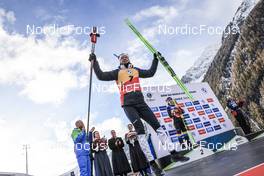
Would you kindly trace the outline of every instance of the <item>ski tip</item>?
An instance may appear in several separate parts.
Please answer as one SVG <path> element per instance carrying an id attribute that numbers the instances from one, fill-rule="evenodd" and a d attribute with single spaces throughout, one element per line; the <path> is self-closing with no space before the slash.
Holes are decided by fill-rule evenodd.
<path id="1" fill-rule="evenodd" d="M 116 54 L 112 54 L 118 59 L 120 57 Z"/>
<path id="2" fill-rule="evenodd" d="M 125 18 L 124 20 L 128 25 L 130 22 L 131 21 L 127 18 Z"/>

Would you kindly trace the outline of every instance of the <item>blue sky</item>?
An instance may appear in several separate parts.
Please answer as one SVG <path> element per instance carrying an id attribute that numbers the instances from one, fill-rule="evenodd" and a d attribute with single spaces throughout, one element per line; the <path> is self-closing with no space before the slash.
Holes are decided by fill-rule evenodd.
<path id="1" fill-rule="evenodd" d="M 165 25 L 173 27 L 188 25 L 192 26 L 205 25 L 214 27 L 219 26 L 224 28 L 232 18 L 242 0 L 203 0 L 199 1 L 191 0 L 149 0 L 145 1 L 95 0 L 88 1 L 82 0 L 49 0 L 45 1 L 29 0 L 0 0 L 0 7 L 0 107 L 0 127 L 1 139 L 5 142 L 0 145 L 0 171 L 7 171 L 24 172 L 24 158 L 22 144 L 30 144 L 31 148 L 29 153 L 30 173 L 37 175 L 54 175 L 62 173 L 76 165 L 70 134 L 75 120 L 86 118 L 88 93 L 87 91 L 89 62 L 87 61 L 90 50 L 89 36 L 85 35 L 67 34 L 49 34 L 37 35 L 27 34 L 27 25 L 45 27 L 55 24 L 62 28 L 68 25 L 92 27 L 94 25 L 104 27 L 106 33 L 99 38 L 96 47 L 96 53 L 103 69 L 108 70 L 116 68 L 118 64 L 117 59 L 113 57 L 113 53 L 129 52 L 133 65 L 145 68 L 150 66 L 152 56 L 136 38 L 123 21 L 128 16 L 138 28 L 166 58 L 173 67 L 178 75 L 182 76 L 200 55 L 207 46 L 220 42 L 222 35 L 210 35 L 206 33 L 199 35 L 167 35 L 158 33 L 158 25 Z M 125 126 L 128 122 L 120 106 L 119 96 L 115 89 L 110 89 L 102 94 L 94 90 L 92 100 L 92 122 L 104 135 L 109 136 L 110 129 L 116 129 L 120 136 L 126 131 Z M 175 84 L 160 65 L 154 78 L 141 81 L 143 85 Z M 100 82 L 94 76 L 94 85 L 114 85 L 114 82 Z"/>

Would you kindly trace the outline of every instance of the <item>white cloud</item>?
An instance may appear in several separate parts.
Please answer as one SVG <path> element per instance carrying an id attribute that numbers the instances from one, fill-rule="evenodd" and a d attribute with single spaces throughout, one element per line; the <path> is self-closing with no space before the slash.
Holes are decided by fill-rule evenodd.
<path id="1" fill-rule="evenodd" d="M 25 173 L 25 157 L 23 147 L 24 144 L 29 144 L 29 173 L 34 175 L 41 176 L 51 176 L 58 175 L 58 173 L 63 173 L 67 167 L 67 169 L 76 166 L 76 161 L 73 150 L 73 145 L 71 141 L 70 134 L 71 130 L 69 125 L 65 121 L 61 121 L 57 120 L 52 122 L 51 120 L 47 120 L 47 122 L 39 122 L 39 124 L 31 125 L 29 126 L 30 121 L 16 119 L 12 120 L 10 119 L 4 123 L 0 123 L 0 130 L 1 138 L 2 142 L 0 148 L 0 170 L 8 172 L 18 172 Z M 54 141 L 53 136 L 57 137 Z M 44 124 L 46 125 L 39 125 Z"/>
<path id="2" fill-rule="evenodd" d="M 47 21 L 60 22 L 65 20 L 65 16 L 64 18 L 63 14 L 65 10 L 53 12 L 52 11 L 48 11 L 43 8 L 40 7 L 33 10 L 33 12 L 37 18 L 41 20 L 41 21 L 45 21 L 45 22 Z"/>
<path id="3" fill-rule="evenodd" d="M 181 77 L 184 72 L 194 63 L 194 59 L 196 59 L 198 54 L 197 53 L 195 50 L 191 50 L 181 49 L 172 54 L 173 59 L 173 63 L 172 61 L 171 66 L 177 70 L 178 76 Z"/>
<path id="4" fill-rule="evenodd" d="M 179 14 L 178 15 L 178 10 L 176 7 L 172 6 L 160 6 L 158 5 L 143 9 L 138 12 L 131 18 L 137 22 L 140 22 L 145 20 L 149 20 L 150 18 L 155 17 L 155 21 L 154 19 L 149 26 L 144 28 L 141 32 L 144 37 L 149 41 L 150 40 L 152 45 L 156 44 L 156 46 L 159 42 L 160 41 L 156 38 L 158 35 L 158 25 L 163 24 L 171 23 Z M 139 66 L 146 66 L 150 64 L 151 60 L 147 59 L 149 58 L 148 51 L 140 40 L 136 38 L 135 40 L 129 41 L 128 47 L 128 51 L 134 59 L 133 62 Z"/>
<path id="5" fill-rule="evenodd" d="M 2 25 L 2 24 L 5 20 L 10 23 L 14 23 L 16 19 L 14 14 L 15 13 L 11 11 L 7 11 L 4 9 L 0 8 L 0 25 Z"/>
<path id="6" fill-rule="evenodd" d="M 60 121 L 49 118 L 48 118 L 46 122 L 45 121 L 44 126 L 50 128 L 51 131 L 54 131 L 54 133 L 56 137 L 56 141 L 59 142 L 65 142 L 69 141 L 70 131 L 72 129 L 70 125 L 67 124 L 67 121 Z"/>
<path id="7" fill-rule="evenodd" d="M 46 71 L 42 73 L 36 75 L 35 79 L 31 80 L 26 83 L 24 89 L 20 92 L 22 93 L 19 94 L 28 96 L 31 100 L 37 103 L 47 103 L 51 102 L 53 103 L 60 104 L 64 99 L 67 95 L 68 92 L 72 89 L 78 88 L 78 80 L 77 76 L 69 71 L 64 70 L 64 71 L 58 73 L 50 71 Z"/>
<path id="8" fill-rule="evenodd" d="M 0 127 L 5 125 L 6 124 L 6 120 L 5 119 L 0 117 Z"/>
<path id="9" fill-rule="evenodd" d="M 29 35 L 28 38 L 17 33 L 11 34 L 5 31 L 3 25 L 0 25 L 0 84 L 20 85 L 22 89 L 20 95 L 26 96 L 36 103 L 50 103 L 57 104 L 62 103 L 67 96 L 68 92 L 75 89 L 81 88 L 87 85 L 84 80 L 88 74 L 88 69 L 89 64 L 87 59 L 89 55 L 89 51 L 88 46 L 84 47 L 80 47 L 82 44 L 70 36 L 71 33 L 55 34 L 49 34 L 44 35 L 43 39 L 39 39 L 34 35 Z M 6 12 L 2 10 L 0 19 L 7 21 L 3 17 L 9 16 L 8 19 L 12 19 L 12 12 Z"/>
<path id="10" fill-rule="evenodd" d="M 167 6 L 163 7 L 156 5 L 158 6 L 153 6 L 149 8 L 145 9 L 142 10 L 135 14 L 133 18 L 134 20 L 139 21 L 145 20 L 149 18 L 154 17 L 158 18 L 160 20 L 162 19 L 163 22 L 169 21 L 174 18 L 174 17 L 178 15 L 178 12 L 176 8 L 172 6 Z"/>
<path id="11" fill-rule="evenodd" d="M 141 28 L 140 32 L 155 46 L 161 45 L 162 43 L 167 44 L 168 37 L 161 37 L 158 33 L 158 26 L 161 24 L 169 26 L 176 26 L 186 24 L 197 25 L 197 23 L 201 24 L 210 25 L 215 25 L 219 22 L 219 25 L 224 25 L 228 23 L 232 18 L 236 10 L 241 2 L 241 0 L 236 0 L 231 2 L 226 0 L 222 1 L 215 1 L 207 0 L 199 3 L 199 5 L 192 6 L 189 0 L 174 1 L 172 0 L 170 5 L 162 6 L 154 6 L 143 9 L 137 12 L 132 18 L 133 20 L 137 22 L 137 27 L 140 22 L 144 22 L 144 30 Z M 192 65 L 199 55 L 203 49 L 202 43 L 204 43 L 205 47 L 209 44 L 202 40 L 194 40 L 190 47 L 186 46 L 179 46 L 176 51 L 172 51 L 168 48 L 166 55 L 173 59 L 168 59 L 168 60 L 172 67 L 179 76 L 183 75 L 188 68 Z M 129 41 L 129 45 L 128 51 L 136 58 L 141 58 L 136 60 L 136 64 L 141 64 L 138 66 L 145 66 L 150 64 L 150 61 L 145 54 L 149 52 L 138 39 L 134 39 L 136 40 Z M 165 70 L 161 69 L 157 73 L 162 78 L 162 84 L 165 82 L 168 83 L 173 83 L 170 78 L 166 75 Z M 151 83 L 153 82 L 159 84 L 161 83 L 160 79 L 143 80 L 142 83 Z M 215 40 L 210 42 L 216 42 Z M 163 80 L 166 79 L 167 81 Z M 219 38 L 220 41 L 220 35 Z"/>
<path id="12" fill-rule="evenodd" d="M 39 122 L 38 124 L 30 125 L 31 121 L 19 120 L 16 119 L 12 120 L 8 120 L 8 126 L 6 120 L 1 115 L 0 122 L 0 129 L 1 139 L 3 142 L 0 146 L 0 170 L 10 172 L 24 172 L 25 161 L 25 157 L 23 149 L 23 144 L 29 144 L 30 147 L 29 152 L 29 173 L 38 176 L 52 176 L 61 174 L 77 166 L 77 163 L 73 149 L 73 143 L 70 135 L 75 125 L 74 124 L 76 120 L 82 119 L 86 126 L 86 120 L 87 116 L 83 117 L 80 116 L 73 119 L 71 121 L 59 120 L 55 118 L 49 117 L 45 120 Z M 95 112 L 91 114 L 90 124 L 91 123 L 90 127 L 95 126 L 102 136 L 110 137 L 110 130 L 115 129 L 118 135 L 124 137 L 125 132 L 127 131 L 126 126 L 121 118 L 117 117 L 113 117 L 105 120 L 98 120 L 98 113 Z"/>
<path id="13" fill-rule="evenodd" d="M 102 137 L 104 135 L 108 138 L 110 138 L 110 132 L 111 130 L 115 130 L 119 136 L 123 137 L 127 130 L 126 127 L 126 123 L 125 125 L 121 118 L 117 117 L 113 117 L 108 119 L 107 119 L 98 123 L 92 124 L 96 129 L 97 130 L 101 133 Z"/>

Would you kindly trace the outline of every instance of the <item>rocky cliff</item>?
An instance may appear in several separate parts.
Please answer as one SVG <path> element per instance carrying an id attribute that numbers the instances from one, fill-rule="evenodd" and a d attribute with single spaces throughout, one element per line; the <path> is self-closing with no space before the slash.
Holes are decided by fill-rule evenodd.
<path id="1" fill-rule="evenodd" d="M 260 127 L 264 128 L 264 49 L 264 0 L 259 0 L 252 10 L 248 8 L 252 2 L 248 0 L 243 2 L 232 21 L 227 27 L 226 31 L 231 28 L 235 27 L 239 31 L 223 35 L 222 44 L 204 77 L 204 81 L 208 82 L 224 106 L 228 95 L 245 100 L 246 102 L 245 109 L 253 120 L 257 122 Z M 249 13 L 248 15 L 239 15 L 242 11 L 244 14 Z"/>

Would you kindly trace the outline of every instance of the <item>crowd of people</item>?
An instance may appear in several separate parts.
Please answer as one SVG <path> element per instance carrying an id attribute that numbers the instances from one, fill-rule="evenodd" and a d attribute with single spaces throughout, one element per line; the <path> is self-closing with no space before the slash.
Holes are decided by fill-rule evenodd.
<path id="1" fill-rule="evenodd" d="M 122 137 L 118 137 L 115 130 L 111 130 L 111 137 L 108 141 L 105 137 L 101 137 L 99 132 L 94 129 L 96 128 L 92 127 L 87 135 L 86 130 L 84 124 L 81 120 L 77 120 L 75 124 L 76 126 L 72 133 L 72 138 L 75 144 L 75 151 L 78 163 L 80 170 L 80 176 L 92 176 L 94 172 L 96 176 L 125 176 L 129 173 L 133 173 L 140 174 L 143 176 L 148 176 L 151 172 L 150 166 L 148 161 L 144 153 L 141 149 L 138 139 L 138 136 L 134 129 L 132 124 L 127 124 L 128 132 L 124 136 L 124 141 Z M 124 150 L 125 145 L 128 145 L 130 162 Z M 108 156 L 107 151 L 109 149 L 112 151 L 111 162 Z"/>

